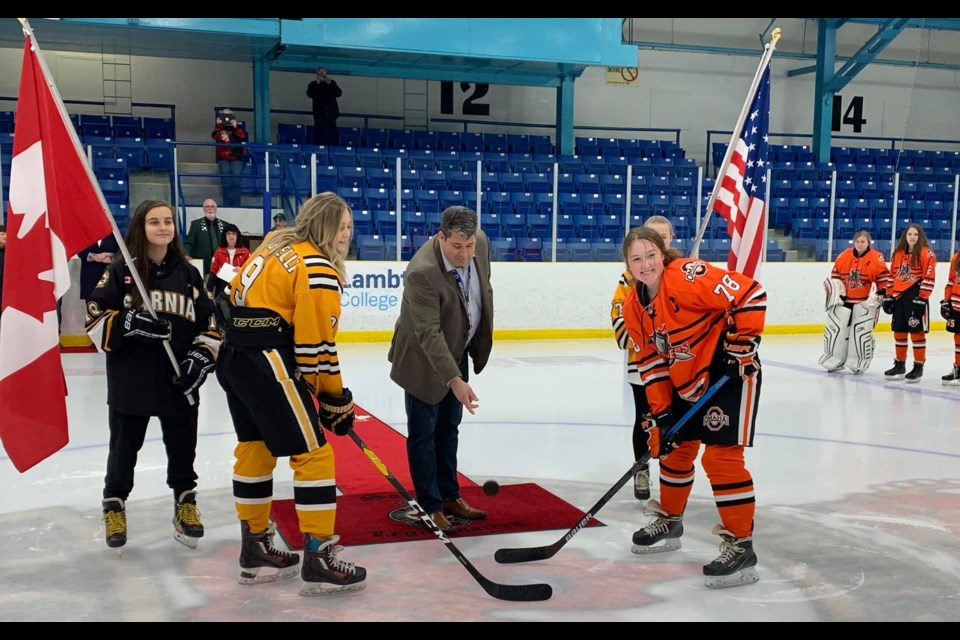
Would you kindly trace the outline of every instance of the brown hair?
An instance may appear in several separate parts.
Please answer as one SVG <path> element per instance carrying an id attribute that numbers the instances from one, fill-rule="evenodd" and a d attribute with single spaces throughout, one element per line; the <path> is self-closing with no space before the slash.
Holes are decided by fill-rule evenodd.
<path id="1" fill-rule="evenodd" d="M 125 242 L 131 257 L 134 261 L 134 265 L 128 265 L 131 271 L 135 269 L 145 287 L 149 285 L 149 267 L 148 244 L 145 231 L 145 224 L 147 213 L 156 208 L 167 208 L 173 216 L 176 231 L 167 249 L 183 261 L 188 262 L 176 227 L 177 219 L 172 206 L 167 202 L 159 200 L 144 200 L 136 208 L 129 224 L 125 238 Z M 132 292 L 131 307 L 135 309 L 142 306 L 143 300 L 138 288 L 134 287 Z M 115 261 L 123 261 L 122 253 L 118 252 Z"/>
<path id="2" fill-rule="evenodd" d="M 918 266 L 923 247 L 924 248 L 929 248 L 929 244 L 924 231 L 917 223 L 910 223 L 904 230 L 896 247 L 896 251 L 901 251 L 905 253 L 909 252 L 909 246 L 906 239 L 907 232 L 912 228 L 918 230 L 918 238 L 915 249 L 911 254 L 910 261 L 911 268 Z"/>
<path id="3" fill-rule="evenodd" d="M 629 249 L 637 240 L 644 240 L 649 242 L 655 246 L 664 256 L 664 266 L 668 265 L 671 261 L 681 256 L 680 251 L 672 247 L 666 247 L 660 234 L 650 227 L 643 226 L 631 229 L 626 235 L 622 248 L 622 254 L 625 264 L 627 263 Z"/>

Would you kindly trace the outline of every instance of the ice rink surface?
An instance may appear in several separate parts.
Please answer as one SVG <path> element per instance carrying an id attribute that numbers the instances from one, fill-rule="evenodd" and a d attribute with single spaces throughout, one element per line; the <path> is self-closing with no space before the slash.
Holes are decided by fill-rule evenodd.
<path id="1" fill-rule="evenodd" d="M 765 373 L 755 445 L 745 456 L 756 485 L 757 507 L 754 539 L 760 582 L 720 591 L 705 589 L 700 567 L 717 556 L 719 539 L 709 531 L 719 521 L 706 478 L 700 468 L 684 521 L 683 548 L 671 554 L 632 555 L 630 537 L 646 520 L 629 484 L 597 515 L 607 526 L 582 530 L 550 560 L 501 566 L 492 559 L 497 548 L 546 545 L 562 538 L 562 530 L 453 539 L 456 545 L 488 579 L 507 584 L 550 583 L 554 597 L 539 603 L 505 602 L 489 597 L 439 540 L 350 547 L 340 556 L 368 569 L 366 591 L 311 598 L 298 596 L 299 578 L 252 587 L 238 585 L 239 530 L 231 494 L 234 435 L 221 389 L 212 375 L 202 390 L 197 466 L 199 503 L 207 534 L 193 551 L 173 541 L 172 494 L 165 484 L 165 457 L 157 422 L 153 420 L 137 466 L 136 486 L 126 506 L 130 539 L 121 556 L 104 545 L 100 501 L 108 441 L 104 362 L 101 354 L 63 355 L 69 391 L 70 444 L 23 475 L 5 457 L 0 465 L 0 620 L 9 621 L 789 621 L 960 621 L 960 387 L 942 387 L 940 378 L 952 365 L 953 343 L 946 332 L 929 333 L 925 378 L 917 385 L 885 381 L 881 373 L 893 362 L 893 334 L 878 333 L 878 353 L 866 375 L 828 374 L 817 365 L 822 343 L 819 335 L 765 336 L 760 351 Z M 470 381 L 481 400 L 476 416 L 465 415 L 460 436 L 460 470 L 474 481 L 535 482 L 579 508 L 589 509 L 631 465 L 632 396 L 625 382 L 623 355 L 610 340 L 497 342 L 488 369 Z M 340 344 L 342 372 L 358 404 L 405 435 L 403 392 L 389 380 L 386 343 Z M 276 498 L 292 498 L 291 472 L 282 459 L 275 475 Z"/>

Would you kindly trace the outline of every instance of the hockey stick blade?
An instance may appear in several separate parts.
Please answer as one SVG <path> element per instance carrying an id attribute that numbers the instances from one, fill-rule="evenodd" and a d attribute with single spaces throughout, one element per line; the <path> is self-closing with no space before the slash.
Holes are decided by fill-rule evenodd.
<path id="1" fill-rule="evenodd" d="M 541 601 L 549 599 L 552 595 L 552 588 L 549 584 L 541 583 L 525 585 L 509 585 L 496 583 L 483 576 L 437 525 L 369 447 L 364 442 L 352 428 L 348 433 L 350 437 L 414 510 L 427 528 L 438 537 L 488 594 L 497 599 L 509 601 Z"/>
<path id="2" fill-rule="evenodd" d="M 560 539 L 553 544 L 539 547 L 519 548 L 503 548 L 496 551 L 494 557 L 496 562 L 504 564 L 536 561 L 550 558 L 554 555 L 588 523 L 595 515 L 636 473 L 651 457 L 649 451 L 636 461 L 629 470 L 586 512 L 579 522 Z M 675 435 L 680 429 L 728 380 L 729 376 L 723 375 L 715 382 L 695 404 L 691 406 L 666 434 L 669 436 Z"/>

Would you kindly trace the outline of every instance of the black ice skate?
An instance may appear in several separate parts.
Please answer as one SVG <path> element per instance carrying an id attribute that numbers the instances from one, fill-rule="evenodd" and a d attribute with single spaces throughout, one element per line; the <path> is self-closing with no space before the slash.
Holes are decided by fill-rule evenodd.
<path id="1" fill-rule="evenodd" d="M 723 529 L 721 525 L 716 525 L 713 529 L 713 533 L 721 536 L 720 550 L 721 554 L 718 558 L 703 567 L 703 573 L 705 577 L 705 586 L 709 588 L 721 588 L 737 586 L 757 582 L 759 578 L 755 567 L 757 563 L 757 557 L 753 550 L 751 537 L 738 538 L 729 532 Z"/>
<path id="2" fill-rule="evenodd" d="M 192 549 L 197 549 L 199 538 L 204 536 L 204 528 L 199 518 L 200 514 L 196 505 L 196 492 L 192 490 L 182 492 L 175 502 L 175 510 L 173 520 L 175 540 Z"/>
<path id="3" fill-rule="evenodd" d="M 892 368 L 885 371 L 884 373 L 884 377 L 889 380 L 899 380 L 903 378 L 906 371 L 905 366 L 905 361 L 895 360 Z"/>
<path id="4" fill-rule="evenodd" d="M 298 555 L 276 549 L 273 545 L 274 529 L 271 527 L 261 533 L 252 533 L 247 521 L 241 521 L 241 548 L 239 562 L 241 570 L 240 584 L 249 585 L 270 582 L 295 576 L 298 572 L 300 559 Z M 269 570 L 261 573 L 262 568 Z"/>
<path id="5" fill-rule="evenodd" d="M 648 500 L 650 497 L 650 474 L 648 465 L 645 465 L 639 469 L 634 478 L 634 495 L 637 500 Z"/>
<path id="6" fill-rule="evenodd" d="M 649 500 L 646 509 L 646 515 L 652 516 L 652 521 L 644 527 L 634 533 L 632 539 L 633 545 L 631 551 L 636 554 L 648 554 L 665 552 L 677 550 L 681 547 L 681 537 L 683 533 L 682 515 L 671 516 L 665 513 L 656 500 Z M 662 541 L 664 544 L 656 544 Z"/>
<path id="7" fill-rule="evenodd" d="M 951 372 L 941 377 L 943 386 L 956 386 L 960 385 L 960 367 L 953 365 Z"/>
<path id="8" fill-rule="evenodd" d="M 344 548 L 336 544 L 340 538 L 336 535 L 323 540 L 304 534 L 304 559 L 301 569 L 303 584 L 299 594 L 306 596 L 323 595 L 345 591 L 361 590 L 365 588 L 366 569 L 340 560 L 336 556 Z"/>
<path id="9" fill-rule="evenodd" d="M 127 541 L 127 529 L 125 513 L 125 505 L 124 500 L 117 498 L 107 498 L 102 501 L 103 520 L 105 531 L 105 538 L 107 546 L 111 548 L 119 548 L 124 546 Z"/>
<path id="10" fill-rule="evenodd" d="M 915 362 L 911 371 L 905 375 L 905 383 L 919 383 L 923 375 L 924 363 L 920 362 Z"/>

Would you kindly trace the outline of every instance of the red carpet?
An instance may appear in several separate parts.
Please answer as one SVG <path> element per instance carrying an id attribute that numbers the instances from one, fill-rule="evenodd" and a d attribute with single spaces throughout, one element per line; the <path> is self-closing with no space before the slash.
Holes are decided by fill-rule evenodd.
<path id="1" fill-rule="evenodd" d="M 409 524 L 402 515 L 407 507 L 406 502 L 355 443 L 346 437 L 329 437 L 335 451 L 338 487 L 344 495 L 338 497 L 336 531 L 344 545 L 360 545 L 436 538 L 426 527 Z M 459 526 L 452 538 L 494 534 L 571 528 L 582 518 L 583 512 L 533 483 L 502 485 L 499 493 L 492 497 L 484 495 L 481 488 L 467 477 L 460 474 L 461 495 L 469 505 L 488 511 L 488 517 Z M 356 431 L 394 476 L 413 494 L 406 458 L 406 438 L 378 419 L 357 407 Z M 273 501 L 272 514 L 278 531 L 291 550 L 302 549 L 302 537 L 299 530 L 294 501 L 288 499 Z M 587 526 L 603 526 L 595 518 Z"/>
<path id="2" fill-rule="evenodd" d="M 480 487 L 462 487 L 461 495 L 470 506 L 488 511 L 488 517 L 458 527 L 451 539 L 472 536 L 571 528 L 584 516 L 582 512 L 532 482 L 514 485 L 502 485 L 499 493 L 492 497 L 485 496 Z M 397 491 L 338 496 L 336 531 L 341 537 L 341 543 L 348 546 L 431 539 L 437 537 L 424 527 L 391 520 L 390 512 L 407 509 L 406 503 Z M 278 530 L 290 549 L 295 550 L 303 549 L 293 500 L 274 500 L 272 514 Z M 601 526 L 600 521 L 592 520 L 588 526 Z M 380 473 L 370 465 L 373 472 Z"/>

